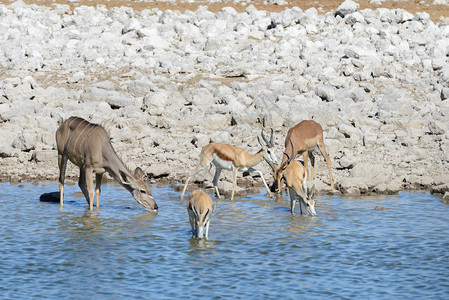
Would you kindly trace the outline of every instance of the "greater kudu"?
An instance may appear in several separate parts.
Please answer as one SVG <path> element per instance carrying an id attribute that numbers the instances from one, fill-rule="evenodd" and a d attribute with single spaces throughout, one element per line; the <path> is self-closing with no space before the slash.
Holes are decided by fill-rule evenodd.
<path id="1" fill-rule="evenodd" d="M 107 172 L 127 190 L 131 193 L 135 200 L 146 209 L 150 211 L 154 211 L 158 209 L 157 205 L 151 193 L 151 189 L 144 181 L 144 173 L 140 168 L 136 168 L 133 174 L 128 169 L 116 153 L 110 141 L 110 138 L 105 129 L 100 125 L 91 123 L 81 118 L 72 116 L 61 124 L 56 133 L 56 140 L 58 152 L 60 203 L 60 207 L 63 208 L 63 201 L 64 179 L 68 159 L 73 163 L 80 168 L 79 186 L 89 204 L 90 210 L 93 210 L 94 189 L 93 184 L 93 174 L 96 173 L 96 186 L 95 188 L 97 209 L 99 208 L 100 192 L 102 175 Z"/>

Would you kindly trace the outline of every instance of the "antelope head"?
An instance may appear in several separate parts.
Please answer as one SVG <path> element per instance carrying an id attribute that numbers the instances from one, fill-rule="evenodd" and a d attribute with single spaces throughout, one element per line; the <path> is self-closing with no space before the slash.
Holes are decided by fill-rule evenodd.
<path id="1" fill-rule="evenodd" d="M 157 211 L 158 207 L 156 203 L 152 194 L 150 186 L 145 183 L 144 179 L 145 175 L 141 168 L 137 167 L 135 170 L 133 176 L 130 176 L 120 171 L 121 180 L 120 182 L 132 195 L 137 202 L 146 209 L 150 211 Z"/>
<path id="2" fill-rule="evenodd" d="M 270 166 L 273 166 L 273 164 L 278 164 L 277 158 L 276 157 L 274 153 L 273 133 L 273 129 L 271 127 L 271 134 L 269 142 L 265 137 L 264 135 L 264 131 L 262 128 L 261 135 L 262 138 L 264 142 L 263 144 L 258 136 L 258 139 L 259 143 L 261 146 L 263 150 L 265 155 L 264 158 Z"/>
<path id="3" fill-rule="evenodd" d="M 315 205 L 314 195 L 315 193 L 315 185 L 313 185 L 312 189 L 308 191 L 307 192 L 307 188 L 305 188 L 305 199 L 301 197 L 301 199 L 308 213 L 313 216 L 316 216 Z"/>
<path id="4" fill-rule="evenodd" d="M 196 237 L 202 239 L 204 236 L 206 227 L 210 220 L 211 211 L 208 207 L 204 210 L 200 208 L 199 212 L 193 204 L 191 208 L 195 216 L 195 221 L 194 219 L 196 231 L 195 233 Z"/>

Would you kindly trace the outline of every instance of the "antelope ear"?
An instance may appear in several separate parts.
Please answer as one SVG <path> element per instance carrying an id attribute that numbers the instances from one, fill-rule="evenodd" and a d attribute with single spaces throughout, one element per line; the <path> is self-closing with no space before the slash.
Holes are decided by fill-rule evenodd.
<path id="1" fill-rule="evenodd" d="M 139 180 L 143 180 L 143 179 L 145 175 L 145 174 L 141 168 L 139 167 L 137 167 L 134 172 L 134 175 L 135 179 Z"/>
<path id="2" fill-rule="evenodd" d="M 315 193 L 315 185 L 313 185 L 312 188 L 308 194 L 310 198 L 313 198 Z"/>
<path id="3" fill-rule="evenodd" d="M 210 209 L 207 209 L 207 211 L 204 216 L 203 222 L 206 221 L 207 218 L 210 212 L 211 212 Z"/>
<path id="4" fill-rule="evenodd" d="M 193 213 L 194 211 L 194 215 L 197 217 L 195 218 L 198 218 L 198 214 L 194 206 L 193 205 L 191 206 Z"/>

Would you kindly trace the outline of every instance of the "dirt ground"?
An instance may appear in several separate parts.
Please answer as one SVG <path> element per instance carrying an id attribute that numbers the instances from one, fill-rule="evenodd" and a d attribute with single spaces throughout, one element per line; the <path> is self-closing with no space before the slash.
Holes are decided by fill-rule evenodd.
<path id="1" fill-rule="evenodd" d="M 161 10 L 176 10 L 181 11 L 190 10 L 194 11 L 201 5 L 207 5 L 210 10 L 216 12 L 220 10 L 224 7 L 231 6 L 240 12 L 245 10 L 248 5 L 233 4 L 232 0 L 222 3 L 208 3 L 208 1 L 197 0 L 196 3 L 185 3 L 187 0 L 176 1 L 176 3 L 168 3 L 164 1 L 156 2 L 146 2 L 123 0 L 74 0 L 70 1 L 64 0 L 24 0 L 25 3 L 30 4 L 34 3 L 40 5 L 52 6 L 55 4 L 67 4 L 73 8 L 82 5 L 89 5 L 93 6 L 100 5 L 104 5 L 108 8 L 118 6 L 127 6 L 137 10 L 157 8 Z M 441 17 L 445 18 L 449 17 L 449 5 L 437 5 L 432 3 L 436 0 L 384 0 L 381 5 L 370 4 L 370 0 L 358 0 L 361 9 L 368 8 L 375 9 L 381 7 L 392 9 L 401 8 L 413 13 L 426 11 L 434 22 L 441 21 Z M 304 10 L 314 6 L 321 14 L 329 11 L 334 11 L 344 0 L 287 0 L 287 5 L 264 4 L 264 1 L 258 0 L 250 2 L 258 8 L 272 12 L 278 12 L 283 10 L 288 7 L 292 7 L 297 6 Z M 0 0 L 0 3 L 7 4 L 15 2 L 11 0 Z"/>

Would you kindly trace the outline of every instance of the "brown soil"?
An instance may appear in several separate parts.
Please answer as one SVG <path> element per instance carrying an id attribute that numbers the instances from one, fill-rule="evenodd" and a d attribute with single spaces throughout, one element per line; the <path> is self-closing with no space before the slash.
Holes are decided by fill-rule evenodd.
<path id="1" fill-rule="evenodd" d="M 80 0 L 76 3 L 65 0 L 24 0 L 25 3 L 52 6 L 56 4 L 67 4 L 72 8 L 84 5 L 96 6 L 104 4 L 107 8 L 119 6 L 127 6 L 137 10 L 157 8 L 161 10 L 177 10 L 182 12 L 186 10 L 194 11 L 201 5 L 206 5 L 211 11 L 216 12 L 220 10 L 224 7 L 233 6 L 237 11 L 241 12 L 246 9 L 246 5 L 233 4 L 232 0 L 222 3 L 209 3 L 206 1 L 199 0 L 194 3 L 182 3 L 185 1 L 176 1 L 176 3 L 158 2 L 140 2 L 125 0 Z M 375 9 L 381 7 L 392 9 L 402 8 L 413 14 L 417 12 L 427 12 L 435 23 L 439 21 L 441 17 L 449 18 L 449 5 L 433 5 L 434 0 L 386 0 L 380 5 L 376 5 L 370 4 L 370 0 L 359 0 L 360 8 L 363 9 L 368 8 Z M 273 12 L 278 12 L 291 7 L 299 7 L 303 10 L 313 7 L 317 8 L 320 13 L 335 11 L 338 6 L 344 1 L 342 0 L 287 0 L 288 4 L 283 6 L 270 4 L 264 4 L 262 0 L 251 1 L 258 9 Z M 7 4 L 15 2 L 11 0 L 0 0 L 0 3 Z"/>

